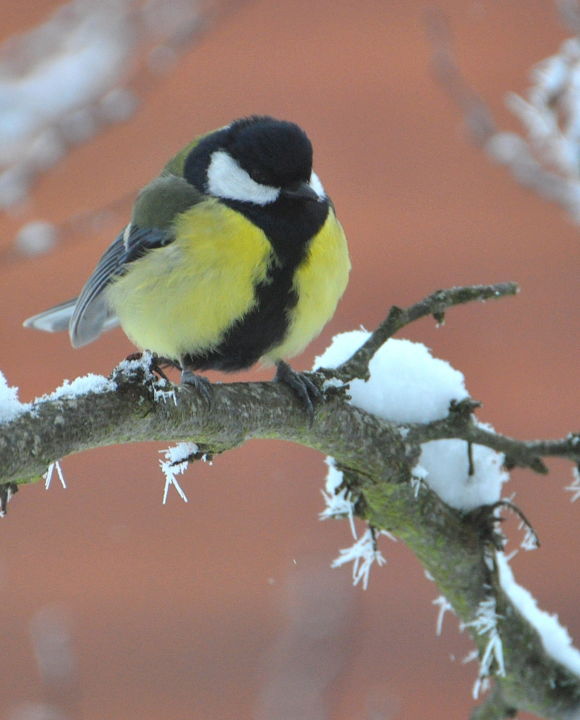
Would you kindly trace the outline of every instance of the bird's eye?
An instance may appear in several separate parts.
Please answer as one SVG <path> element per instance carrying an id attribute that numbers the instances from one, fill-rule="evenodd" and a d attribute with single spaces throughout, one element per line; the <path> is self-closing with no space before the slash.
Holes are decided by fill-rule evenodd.
<path id="1" fill-rule="evenodd" d="M 267 175 L 263 170 L 257 169 L 252 169 L 249 173 L 250 177 L 256 182 L 260 184 L 267 185 L 269 184 L 269 179 Z"/>

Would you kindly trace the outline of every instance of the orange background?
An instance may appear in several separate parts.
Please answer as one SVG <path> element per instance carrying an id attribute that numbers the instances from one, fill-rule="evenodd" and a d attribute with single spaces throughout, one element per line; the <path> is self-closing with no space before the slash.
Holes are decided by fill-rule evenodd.
<path id="1" fill-rule="evenodd" d="M 163 508 L 157 445 L 109 448 L 64 459 L 68 488 L 23 487 L 0 526 L 0 596 L 1 600 L 0 717 L 16 720 L 31 702 L 52 702 L 70 718 L 140 720 L 384 718 L 467 718 L 477 665 L 460 663 L 472 645 L 448 614 L 441 637 L 435 637 L 437 591 L 403 543 L 380 542 L 389 564 L 373 572 L 368 592 L 350 586 L 349 569 L 329 570 L 330 561 L 351 542 L 346 522 L 318 522 L 325 466 L 317 453 L 279 442 L 253 442 L 216 460 L 212 468 L 198 463 L 182 479 L 190 502 L 184 505 L 173 492 Z M 248 113 L 267 113 L 298 121 L 313 138 L 317 170 L 333 198 L 349 238 L 354 269 L 349 288 L 331 325 L 294 365 L 306 369 L 335 332 L 378 323 L 392 304 L 408 305 L 441 286 L 511 280 L 522 283 L 518 298 L 452 310 L 443 329 L 422 320 L 403 334 L 422 341 L 464 373 L 472 396 L 485 404 L 480 414 L 500 431 L 523 438 L 557 437 L 573 429 L 577 416 L 578 232 L 561 210 L 527 192 L 467 142 L 458 112 L 430 74 L 422 2 L 415 0 L 294 0 L 290 3 L 247 2 L 209 32 L 151 92 L 134 118 L 81 146 L 38 183 L 28 214 L 61 223 L 74 213 L 108 205 L 151 179 L 173 152 L 198 133 Z M 22 329 L 23 318 L 75 294 L 103 249 L 126 219 L 120 216 L 105 234 L 72 238 L 48 256 L 3 263 L 0 290 L 0 366 L 25 401 L 87 371 L 106 373 L 132 349 L 119 331 L 76 353 L 65 338 Z M 506 127 L 518 127 L 502 105 L 506 90 L 525 91 L 530 66 L 556 51 L 565 34 L 550 3 L 534 0 L 495 3 L 451 0 L 439 2 L 452 22 L 460 66 Z M 580 639 L 579 506 L 569 503 L 570 466 L 554 462 L 548 478 L 517 471 L 507 489 L 530 518 L 544 545 L 535 553 L 521 553 L 512 563 L 518 579 Z M 65 620 L 77 671 L 49 687 L 39 677 L 30 636 L 40 614 Z M 26 29 L 45 17 L 54 3 L 0 2 L 3 32 Z M 2 248 L 7 246 L 23 218 L 5 217 L 0 227 Z M 522 537 L 513 518 L 506 523 L 512 551 Z M 267 378 L 270 372 L 257 370 L 242 377 Z"/>

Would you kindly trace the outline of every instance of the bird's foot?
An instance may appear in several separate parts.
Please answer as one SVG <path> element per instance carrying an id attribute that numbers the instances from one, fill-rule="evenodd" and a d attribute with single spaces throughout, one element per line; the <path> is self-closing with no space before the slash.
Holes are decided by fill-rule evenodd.
<path id="1" fill-rule="evenodd" d="M 171 382 L 165 373 L 163 369 L 169 367 L 180 368 L 180 366 L 173 360 L 151 353 L 152 354 L 147 353 L 149 356 L 149 370 L 157 375 L 162 379 L 169 383 Z M 135 352 L 130 354 L 126 357 L 126 361 L 138 361 L 142 360 L 145 354 L 144 352 Z"/>
<path id="2" fill-rule="evenodd" d="M 181 374 L 180 386 L 195 389 L 201 396 L 209 406 L 211 403 L 213 393 L 211 384 L 209 380 L 203 376 L 197 375 L 191 370 L 187 368 L 183 368 Z"/>
<path id="3" fill-rule="evenodd" d="M 314 417 L 314 403 L 322 397 L 322 393 L 312 380 L 304 373 L 293 370 L 290 365 L 283 361 L 277 362 L 277 369 L 275 381 L 287 384 L 303 405 L 308 415 L 310 425 L 312 425 Z"/>

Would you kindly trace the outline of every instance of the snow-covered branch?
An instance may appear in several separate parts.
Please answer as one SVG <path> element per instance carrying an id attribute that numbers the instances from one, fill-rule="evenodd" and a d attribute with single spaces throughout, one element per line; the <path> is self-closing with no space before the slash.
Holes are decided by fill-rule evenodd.
<path id="1" fill-rule="evenodd" d="M 109 378 L 90 376 L 73 381 L 30 404 L 20 404 L 15 389 L 0 381 L 0 511 L 18 486 L 38 479 L 51 464 L 72 453 L 99 446 L 155 440 L 181 444 L 161 461 L 167 489 L 173 484 L 179 492 L 176 476 L 194 459 L 205 459 L 254 439 L 280 438 L 314 448 L 331 457 L 323 517 L 347 517 L 356 541 L 340 555 L 337 565 L 353 562 L 353 578 L 366 587 L 371 567 L 385 562 L 377 543 L 382 535 L 392 533 L 412 549 L 463 626 L 472 634 L 481 661 L 476 683 L 477 692 L 485 690 L 492 676 L 497 681 L 492 699 L 474 717 L 508 717 L 490 709 L 527 709 L 547 718 L 567 718 L 580 711 L 580 656 L 570 645 L 565 630 L 542 612 L 515 582 L 501 551 L 503 544 L 497 517 L 502 488 L 508 477 L 504 467 L 518 465 L 545 472 L 544 458 L 557 456 L 580 461 L 580 446 L 574 435 L 559 441 L 523 442 L 500 435 L 473 417 L 477 404 L 470 399 L 461 373 L 431 355 L 423 345 L 390 338 L 396 330 L 420 317 L 433 314 L 440 323 L 447 308 L 459 303 L 515 294 L 514 283 L 439 291 L 406 310 L 394 309 L 374 333 L 359 331 L 338 336 L 316 365 L 325 368 L 310 375 L 324 392 L 311 425 L 303 407 L 284 384 L 271 382 L 214 384 L 211 405 L 190 388 L 173 385 L 153 372 L 150 357 L 122 362 Z M 366 529 L 358 538 L 355 533 L 354 517 L 365 521 Z"/>

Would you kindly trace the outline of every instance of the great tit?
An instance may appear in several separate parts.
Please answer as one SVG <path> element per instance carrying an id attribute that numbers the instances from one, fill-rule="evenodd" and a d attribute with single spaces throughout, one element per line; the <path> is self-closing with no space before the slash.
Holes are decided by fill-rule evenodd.
<path id="1" fill-rule="evenodd" d="M 207 392 L 207 381 L 193 373 L 199 370 L 238 371 L 260 361 L 277 364 L 276 378 L 289 384 L 311 411 L 317 389 L 306 376 L 292 370 L 285 360 L 301 352 L 331 318 L 347 285 L 350 263 L 345 235 L 330 200 L 312 166 L 312 144 L 299 125 L 265 116 L 250 116 L 195 139 L 169 161 L 159 176 L 138 192 L 130 222 L 103 255 L 78 297 L 25 320 L 24 326 L 51 332 L 68 330 L 73 347 L 82 347 L 119 324 L 136 347 L 150 351 L 182 371 L 181 380 Z"/>

